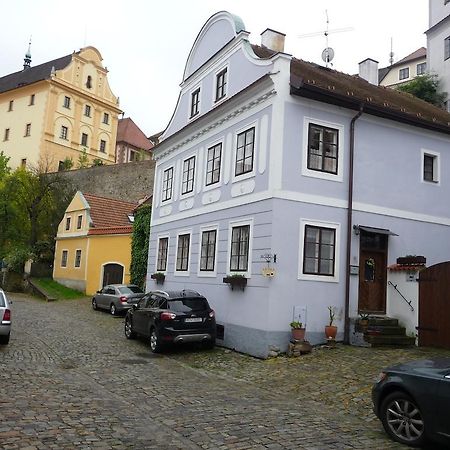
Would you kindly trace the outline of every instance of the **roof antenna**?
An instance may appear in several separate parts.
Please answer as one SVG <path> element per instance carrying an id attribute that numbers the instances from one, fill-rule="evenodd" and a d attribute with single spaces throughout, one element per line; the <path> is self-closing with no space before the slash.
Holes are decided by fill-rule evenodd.
<path id="1" fill-rule="evenodd" d="M 389 63 L 391 67 L 394 61 L 393 43 L 393 39 L 391 36 L 391 50 L 389 54 Z"/>

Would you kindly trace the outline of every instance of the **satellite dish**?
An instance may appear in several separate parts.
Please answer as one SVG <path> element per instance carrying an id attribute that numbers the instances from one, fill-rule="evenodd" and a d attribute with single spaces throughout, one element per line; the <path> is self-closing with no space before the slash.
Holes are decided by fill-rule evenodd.
<path id="1" fill-rule="evenodd" d="M 327 47 L 323 50 L 322 55 L 322 60 L 327 64 L 331 62 L 333 60 L 334 56 L 334 51 L 331 47 Z"/>

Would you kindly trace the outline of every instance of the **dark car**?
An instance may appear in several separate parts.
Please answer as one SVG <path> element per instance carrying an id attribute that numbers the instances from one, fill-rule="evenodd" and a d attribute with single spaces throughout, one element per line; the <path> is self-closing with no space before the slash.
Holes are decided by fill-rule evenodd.
<path id="1" fill-rule="evenodd" d="M 434 359 L 420 360 L 397 365 L 383 370 L 372 390 L 372 399 L 375 413 L 392 439 L 403 444 L 413 447 L 421 446 L 428 440 L 439 442 L 443 444 L 450 444 L 450 358 L 438 358 Z"/>
<path id="2" fill-rule="evenodd" d="M 162 351 L 169 344 L 179 344 L 193 342 L 200 342 L 209 348 L 215 347 L 216 327 L 215 314 L 205 297 L 192 290 L 184 290 L 182 291 L 153 291 L 144 295 L 137 304 L 128 311 L 125 318 L 125 335 L 129 340 L 138 335 L 149 339 L 151 351 L 155 353 Z"/>
<path id="3" fill-rule="evenodd" d="M 107 285 L 96 293 L 92 299 L 92 306 L 94 310 L 101 309 L 109 310 L 112 315 L 116 315 L 120 313 L 123 313 L 129 309 L 132 305 L 137 303 L 144 293 L 138 286 L 131 284 L 110 284 L 112 285 Z"/>

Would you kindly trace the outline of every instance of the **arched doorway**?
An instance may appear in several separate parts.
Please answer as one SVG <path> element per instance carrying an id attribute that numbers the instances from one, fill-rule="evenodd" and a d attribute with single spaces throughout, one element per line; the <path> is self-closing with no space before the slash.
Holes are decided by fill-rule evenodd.
<path id="1" fill-rule="evenodd" d="M 103 274 L 102 287 L 109 284 L 119 284 L 123 283 L 123 278 L 124 268 L 122 265 L 115 263 L 108 263 L 103 266 Z"/>

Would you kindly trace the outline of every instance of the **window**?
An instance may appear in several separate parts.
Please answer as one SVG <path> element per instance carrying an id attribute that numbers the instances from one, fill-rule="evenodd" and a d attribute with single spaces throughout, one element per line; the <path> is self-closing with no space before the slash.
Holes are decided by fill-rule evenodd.
<path id="1" fill-rule="evenodd" d="M 220 181 L 221 157 L 222 147 L 222 143 L 220 143 L 208 149 L 207 157 L 206 178 L 206 186 L 211 185 L 216 183 Z"/>
<path id="2" fill-rule="evenodd" d="M 35 94 L 31 94 L 29 104 L 29 106 L 31 106 L 35 104 Z"/>
<path id="3" fill-rule="evenodd" d="M 248 269 L 249 246 L 250 232 L 250 225 L 246 225 L 242 226 L 237 226 L 232 228 L 231 239 L 230 271 L 247 271 Z"/>
<path id="4" fill-rule="evenodd" d="M 87 147 L 88 145 L 88 135 L 86 133 L 82 133 L 81 138 L 81 145 Z"/>
<path id="5" fill-rule="evenodd" d="M 61 129 L 60 138 L 66 140 L 68 139 L 68 127 L 65 126 L 61 126 Z"/>
<path id="6" fill-rule="evenodd" d="M 74 266 L 77 268 L 79 268 L 81 265 L 81 250 L 77 248 L 75 258 L 75 262 Z"/>
<path id="7" fill-rule="evenodd" d="M 105 124 L 109 124 L 109 115 L 108 113 L 104 113 L 103 116 L 103 123 Z"/>
<path id="8" fill-rule="evenodd" d="M 67 250 L 63 250 L 62 252 L 61 261 L 61 267 L 67 267 L 68 252 Z"/>
<path id="9" fill-rule="evenodd" d="M 450 56 L 450 36 L 444 40 L 444 58 L 445 60 L 449 58 Z"/>
<path id="10" fill-rule="evenodd" d="M 27 163 L 27 159 L 26 158 L 22 158 L 24 159 L 21 159 L 21 167 L 24 168 L 25 168 Z"/>
<path id="11" fill-rule="evenodd" d="M 157 261 L 157 265 L 156 270 L 164 272 L 167 268 L 168 247 L 168 243 L 169 237 L 159 238 L 158 250 Z"/>
<path id="12" fill-rule="evenodd" d="M 225 68 L 216 75 L 216 91 L 215 100 L 216 102 L 220 100 L 226 96 L 227 76 L 227 68 Z"/>
<path id="13" fill-rule="evenodd" d="M 304 274 L 308 274 L 328 276 L 334 276 L 335 268 L 335 237 L 336 229 L 306 225 L 304 235 L 303 271 Z"/>
<path id="14" fill-rule="evenodd" d="M 8 141 L 9 140 L 10 130 L 9 128 L 6 128 L 4 134 L 4 141 Z"/>
<path id="15" fill-rule="evenodd" d="M 191 118 L 195 116 L 199 113 L 200 97 L 200 88 L 197 88 L 191 95 L 191 107 L 190 116 Z"/>
<path id="16" fill-rule="evenodd" d="M 91 117 L 91 106 L 89 105 L 85 105 L 84 115 L 87 117 Z"/>
<path id="17" fill-rule="evenodd" d="M 106 153 L 106 141 L 104 140 L 100 140 L 100 152 Z"/>
<path id="18" fill-rule="evenodd" d="M 176 271 L 187 271 L 188 269 L 189 257 L 189 253 L 190 235 L 188 234 L 178 235 L 177 257 L 176 260 Z"/>
<path id="19" fill-rule="evenodd" d="M 92 78 L 89 74 L 87 77 L 86 83 L 86 87 L 89 89 L 93 88 L 92 87 Z"/>
<path id="20" fill-rule="evenodd" d="M 439 183 L 439 154 L 429 151 L 423 151 L 423 158 L 422 162 L 423 166 L 423 181 Z"/>
<path id="21" fill-rule="evenodd" d="M 401 80 L 409 78 L 409 68 L 404 68 L 399 70 L 399 80 Z"/>
<path id="22" fill-rule="evenodd" d="M 82 220 L 83 216 L 82 215 L 78 215 L 77 220 L 77 229 L 81 229 L 82 225 Z"/>
<path id="23" fill-rule="evenodd" d="M 64 98 L 63 107 L 70 109 L 70 105 L 71 101 L 70 97 L 66 96 Z"/>
<path id="24" fill-rule="evenodd" d="M 163 173 L 163 179 L 162 196 L 162 200 L 163 202 L 168 200 L 171 199 L 172 195 L 173 173 L 173 168 L 171 167 L 172 168 L 166 169 Z"/>
<path id="25" fill-rule="evenodd" d="M 215 267 L 216 240 L 217 234 L 217 230 L 202 231 L 201 251 L 200 262 L 200 271 L 214 271 Z"/>
<path id="26" fill-rule="evenodd" d="M 66 231 L 70 230 L 71 222 L 71 217 L 67 217 L 66 220 L 66 224 L 65 229 Z"/>
<path id="27" fill-rule="evenodd" d="M 26 124 L 25 133 L 24 137 L 29 137 L 31 134 L 31 123 L 27 123 L 29 124 Z"/>
<path id="28" fill-rule="evenodd" d="M 8 112 L 13 110 L 13 108 L 14 100 L 10 100 L 9 103 Z"/>
<path id="29" fill-rule="evenodd" d="M 235 164 L 235 174 L 236 176 L 247 173 L 252 172 L 253 168 L 254 150 L 254 146 L 255 128 L 254 127 L 237 135 L 236 163 Z"/>
<path id="30" fill-rule="evenodd" d="M 182 184 L 182 195 L 193 191 L 194 187 L 195 164 L 195 156 L 194 156 L 184 161 L 183 165 Z"/>
<path id="31" fill-rule="evenodd" d="M 426 73 L 426 64 L 425 62 L 423 63 L 417 64 L 416 69 L 417 76 L 418 75 L 422 75 Z"/>
<path id="32" fill-rule="evenodd" d="M 308 140 L 308 152 L 307 165 L 308 169 L 318 171 L 334 174 L 338 174 L 338 130 L 336 129 L 310 123 L 309 125 Z"/>

